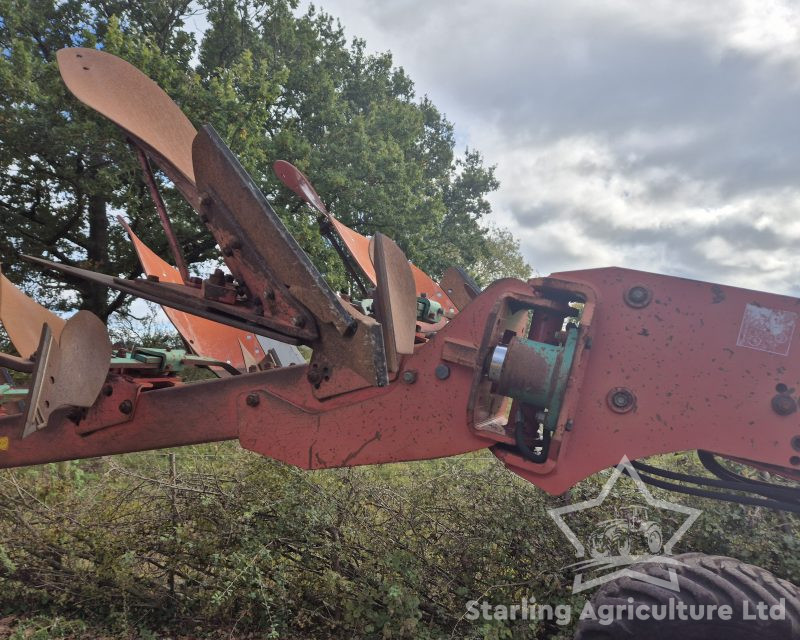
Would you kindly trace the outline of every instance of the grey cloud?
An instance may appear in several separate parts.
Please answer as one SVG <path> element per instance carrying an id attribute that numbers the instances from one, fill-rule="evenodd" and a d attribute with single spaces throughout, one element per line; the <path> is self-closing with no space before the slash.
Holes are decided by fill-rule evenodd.
<path id="1" fill-rule="evenodd" d="M 788 179 L 800 160 L 800 149 L 785 145 L 787 138 L 799 140 L 800 128 L 796 113 L 800 91 L 797 66 L 767 64 L 763 58 L 730 51 L 721 54 L 707 30 L 686 28 L 685 32 L 665 31 L 646 19 L 647 5 L 642 5 L 642 18 L 635 26 L 613 13 L 579 3 L 500 3 L 494 10 L 468 1 L 452 11 L 420 0 L 396 3 L 369 3 L 362 7 L 389 38 L 414 47 L 396 52 L 399 62 L 407 65 L 423 90 L 433 89 L 436 99 L 460 120 L 494 123 L 515 145 L 543 144 L 559 138 L 590 133 L 617 140 L 633 129 L 643 129 L 669 137 L 669 129 L 678 125 L 698 131 L 697 141 L 677 148 L 667 145 L 649 151 L 649 164 L 678 164 L 694 175 L 721 179 L 731 195 L 755 185 L 778 184 Z"/>
<path id="2" fill-rule="evenodd" d="M 641 206 L 644 215 L 657 217 L 646 224 L 630 224 L 630 216 L 603 209 L 603 204 L 547 191 L 537 198 L 535 176 L 530 176 L 529 201 L 505 184 L 494 200 L 499 213 L 512 224 L 531 263 L 543 272 L 590 264 L 583 247 L 594 244 L 597 256 L 613 256 L 618 263 L 647 269 L 664 268 L 677 275 L 727 282 L 752 279 L 754 272 L 763 273 L 765 284 L 796 293 L 800 274 L 793 248 L 796 241 L 776 225 L 760 228 L 754 222 L 762 213 L 786 223 L 792 197 L 783 202 L 774 195 L 799 187 L 800 142 L 800 57 L 780 63 L 771 55 L 725 46 L 720 29 L 734 19 L 732 3 L 661 3 L 651 16 L 651 3 L 587 2 L 506 1 L 490 6 L 483 2 L 431 3 L 426 0 L 400 0 L 390 3 L 332 0 L 322 6 L 342 19 L 350 35 L 365 36 L 371 50 L 393 50 L 396 63 L 405 66 L 421 93 L 426 93 L 455 121 L 458 138 L 478 145 L 503 179 L 526 179 L 523 173 L 508 164 L 528 150 L 534 156 L 567 138 L 597 140 L 610 152 L 611 162 L 597 165 L 579 160 L 564 167 L 575 185 L 591 178 L 609 181 L 620 178 L 638 188 L 624 205 L 628 214 Z M 737 266 L 736 259 L 721 261 L 708 252 L 707 242 L 716 237 L 740 253 L 759 251 L 788 258 L 780 274 L 773 265 Z M 566 221 L 583 242 L 565 235 L 562 242 L 552 242 L 552 226 Z M 686 222 L 686 212 L 705 209 L 710 215 Z"/>

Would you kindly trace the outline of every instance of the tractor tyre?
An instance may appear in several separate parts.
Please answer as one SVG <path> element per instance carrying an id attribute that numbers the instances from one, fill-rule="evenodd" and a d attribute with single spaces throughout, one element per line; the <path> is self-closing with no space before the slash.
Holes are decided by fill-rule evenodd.
<path id="1" fill-rule="evenodd" d="M 800 588 L 758 567 L 727 557 L 692 553 L 675 556 L 683 565 L 644 563 L 630 567 L 638 572 L 669 581 L 669 567 L 675 567 L 680 589 L 676 592 L 626 575 L 600 587 L 591 601 L 596 619 L 580 620 L 573 640 L 624 640 L 631 639 L 664 640 L 678 638 L 685 640 L 800 640 Z M 615 616 L 611 623 L 602 624 L 601 606 L 607 605 L 605 611 L 612 611 L 609 607 L 647 605 L 648 611 L 659 605 L 670 606 L 670 600 L 690 606 L 705 605 L 730 606 L 733 612 L 728 621 L 715 614 L 711 620 L 643 620 L 630 615 Z M 783 619 L 744 619 L 742 603 L 747 602 L 749 615 L 758 616 L 757 603 L 763 603 L 768 607 L 779 605 L 782 599 L 785 604 Z"/>

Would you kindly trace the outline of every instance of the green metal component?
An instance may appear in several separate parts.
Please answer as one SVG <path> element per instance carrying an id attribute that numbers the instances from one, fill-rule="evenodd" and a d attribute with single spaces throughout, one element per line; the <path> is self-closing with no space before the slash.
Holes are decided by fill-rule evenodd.
<path id="1" fill-rule="evenodd" d="M 575 354 L 578 337 L 578 328 L 574 326 L 567 329 L 565 342 L 563 346 L 549 344 L 518 338 L 508 345 L 502 360 L 502 370 L 498 378 L 493 378 L 498 385 L 498 391 L 503 395 L 514 398 L 526 404 L 546 410 L 543 422 L 545 428 L 551 431 L 555 431 L 572 364 Z"/>
<path id="2" fill-rule="evenodd" d="M 152 358 L 158 358 L 159 369 L 161 373 L 178 373 L 182 371 L 184 367 L 184 361 L 187 355 L 186 351 L 182 349 L 165 349 L 136 347 L 131 354 L 133 358 L 145 362 L 151 361 Z"/>
<path id="3" fill-rule="evenodd" d="M 0 405 L 11 402 L 17 402 L 26 398 L 28 394 L 28 389 L 14 387 L 8 384 L 2 384 L 0 387 Z"/>
<path id="4" fill-rule="evenodd" d="M 441 304 L 426 297 L 417 297 L 417 320 L 426 323 L 435 323 L 440 321 L 444 316 L 444 310 Z M 369 316 L 374 315 L 373 299 L 367 298 L 359 300 L 353 300 L 352 304 L 356 306 L 361 313 Z"/>
<path id="5" fill-rule="evenodd" d="M 233 376 L 242 373 L 229 362 L 206 358 L 202 356 L 190 355 L 183 349 L 167 349 L 136 347 L 128 354 L 111 358 L 110 369 L 133 370 L 148 376 L 160 376 L 181 373 L 184 369 L 192 367 L 204 367 L 216 370 L 223 369 Z"/>
<path id="6" fill-rule="evenodd" d="M 180 373 L 187 364 L 187 352 L 182 349 L 166 349 L 135 347 L 129 354 L 122 357 L 111 357 L 110 368 L 135 369 L 145 369 L 155 374 Z"/>
<path id="7" fill-rule="evenodd" d="M 554 389 L 546 418 L 543 426 L 550 431 L 555 431 L 568 380 L 569 374 L 575 354 L 578 338 L 578 331 L 577 327 L 573 326 L 567 329 L 567 338 L 563 347 L 563 354 L 556 368 L 554 379 Z"/>
<path id="8" fill-rule="evenodd" d="M 417 320 L 428 323 L 435 323 L 440 321 L 443 317 L 444 311 L 441 304 L 426 297 L 417 297 Z"/>
<path id="9" fill-rule="evenodd" d="M 517 399 L 527 404 L 543 408 L 549 405 L 552 392 L 552 382 L 555 377 L 556 367 L 564 348 L 562 347 L 520 338 L 517 343 L 525 349 L 525 364 L 529 361 L 536 361 L 538 365 L 535 377 L 516 378 L 515 382 L 522 382 L 522 384 L 512 382 L 504 391 L 504 395 Z M 514 356 L 509 353 L 509 362 Z"/>

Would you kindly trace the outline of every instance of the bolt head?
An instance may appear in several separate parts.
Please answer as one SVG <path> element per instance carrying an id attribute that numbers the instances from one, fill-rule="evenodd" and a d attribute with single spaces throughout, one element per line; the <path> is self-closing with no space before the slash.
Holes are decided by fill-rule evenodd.
<path id="1" fill-rule="evenodd" d="M 628 388 L 618 387 L 610 390 L 607 396 L 607 401 L 610 408 L 617 413 L 626 413 L 634 408 L 636 401 L 635 395 Z"/>
<path id="2" fill-rule="evenodd" d="M 787 416 L 797 411 L 797 403 L 792 397 L 786 394 L 777 394 L 772 399 L 771 404 L 772 408 L 778 415 Z"/>
<path id="3" fill-rule="evenodd" d="M 635 302 L 640 302 L 646 299 L 646 292 L 643 288 L 639 287 L 633 287 L 629 293 L 630 299 Z"/>
<path id="4" fill-rule="evenodd" d="M 640 285 L 636 285 L 625 291 L 624 299 L 627 305 L 636 308 L 642 308 L 647 306 L 650 302 L 652 298 L 652 292 L 647 287 Z"/>
<path id="5" fill-rule="evenodd" d="M 450 375 L 450 367 L 444 364 L 439 364 L 435 370 L 435 375 L 437 379 L 442 380 L 446 380 Z"/>
<path id="6" fill-rule="evenodd" d="M 622 408 L 628 405 L 630 401 L 628 395 L 623 392 L 616 392 L 613 397 L 612 400 L 615 406 Z"/>
<path id="7" fill-rule="evenodd" d="M 416 382 L 417 376 L 417 372 L 414 370 L 407 370 L 403 372 L 402 377 L 403 382 L 408 384 L 412 384 Z"/>
<path id="8" fill-rule="evenodd" d="M 258 393 L 252 392 L 247 395 L 246 400 L 246 404 L 251 407 L 257 407 L 260 403 L 260 397 Z"/>
<path id="9" fill-rule="evenodd" d="M 125 400 L 120 403 L 118 408 L 120 412 L 126 415 L 132 414 L 133 408 L 133 403 L 129 400 Z"/>

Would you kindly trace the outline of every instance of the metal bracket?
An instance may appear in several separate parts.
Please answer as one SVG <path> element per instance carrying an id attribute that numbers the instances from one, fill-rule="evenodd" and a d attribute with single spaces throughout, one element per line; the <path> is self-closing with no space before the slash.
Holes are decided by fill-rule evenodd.
<path id="1" fill-rule="evenodd" d="M 111 345 L 104 324 L 93 314 L 87 311 L 79 311 L 66 322 L 57 342 L 49 326 L 45 324 L 42 330 L 25 417 L 22 438 L 26 437 L 45 427 L 52 413 L 59 408 L 67 406 L 90 407 L 95 401 L 108 374 Z"/>

